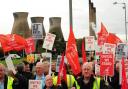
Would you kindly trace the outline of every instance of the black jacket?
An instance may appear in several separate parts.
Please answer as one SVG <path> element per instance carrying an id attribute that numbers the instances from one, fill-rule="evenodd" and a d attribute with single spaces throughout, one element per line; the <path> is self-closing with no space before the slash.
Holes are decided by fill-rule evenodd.
<path id="1" fill-rule="evenodd" d="M 78 84 L 80 87 L 80 89 L 93 89 L 93 84 L 95 80 L 95 79 L 92 75 L 90 79 L 90 80 L 86 85 L 83 80 L 84 80 L 84 77 L 83 76 L 78 79 L 77 80 Z M 100 80 L 100 89 L 105 89 L 105 82 L 102 80 Z"/>
<path id="2" fill-rule="evenodd" d="M 121 89 L 121 85 L 119 83 L 119 72 L 115 71 L 114 75 L 111 79 L 111 81 L 109 81 L 109 83 L 113 88 L 114 89 Z M 108 78 L 108 80 L 109 80 L 109 79 Z"/>

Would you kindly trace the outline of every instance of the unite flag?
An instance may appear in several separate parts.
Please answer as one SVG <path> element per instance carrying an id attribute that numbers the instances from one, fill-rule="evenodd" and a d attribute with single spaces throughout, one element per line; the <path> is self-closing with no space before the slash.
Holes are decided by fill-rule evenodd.
<path id="1" fill-rule="evenodd" d="M 61 78 L 65 80 L 65 82 L 67 82 L 66 71 L 65 65 L 64 62 L 64 54 L 63 52 L 61 59 L 61 61 L 59 65 L 59 71 L 57 79 L 57 83 L 58 85 L 61 84 Z"/>
<path id="2" fill-rule="evenodd" d="M 71 26 L 70 28 L 70 32 L 67 44 L 66 51 L 66 56 L 69 63 L 71 67 L 72 71 L 75 75 L 79 74 L 81 71 L 81 69 L 78 57 L 78 53 L 76 45 L 76 42 L 72 28 Z"/>
<path id="3" fill-rule="evenodd" d="M 105 26 L 101 23 L 101 29 L 99 33 L 98 34 L 98 45 L 102 46 L 106 41 L 108 35 L 108 31 L 107 31 Z"/>

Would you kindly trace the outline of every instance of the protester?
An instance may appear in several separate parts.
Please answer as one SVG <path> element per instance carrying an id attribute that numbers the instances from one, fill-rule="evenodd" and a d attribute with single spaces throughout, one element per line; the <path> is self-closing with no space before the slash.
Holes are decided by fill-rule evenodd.
<path id="1" fill-rule="evenodd" d="M 42 64 L 44 69 L 43 70 L 45 76 L 48 75 L 49 71 L 50 63 L 47 61 L 43 61 Z"/>
<path id="2" fill-rule="evenodd" d="M 27 79 L 31 79 L 33 76 L 32 72 L 30 70 L 30 66 L 28 62 L 27 61 L 23 61 L 23 74 Z"/>
<path id="3" fill-rule="evenodd" d="M 15 79 L 16 77 L 18 81 L 18 85 L 17 85 L 19 89 L 20 86 L 20 89 L 28 89 L 28 80 L 24 75 L 24 67 L 22 63 L 21 63 L 17 65 L 16 68 L 17 73 L 15 75 Z"/>
<path id="4" fill-rule="evenodd" d="M 33 79 L 34 75 L 33 74 L 30 70 L 30 66 L 28 62 L 27 61 L 23 61 L 23 70 L 22 74 L 25 78 L 27 83 L 27 87 L 28 89 L 28 84 L 30 79 Z"/>
<path id="5" fill-rule="evenodd" d="M 44 89 L 56 89 L 56 88 L 53 84 L 53 80 L 51 75 L 46 75 L 45 84 Z"/>
<path id="6" fill-rule="evenodd" d="M 45 84 L 45 79 L 44 70 L 43 63 L 41 62 L 37 62 L 36 67 L 36 73 L 34 77 L 35 80 L 42 80 L 42 89 L 44 88 Z"/>
<path id="7" fill-rule="evenodd" d="M 114 76 L 110 79 L 112 80 L 109 80 L 110 85 L 114 88 L 112 89 L 121 89 L 121 86 L 119 82 L 119 65 L 120 65 L 119 61 L 116 61 L 115 66 Z"/>
<path id="8" fill-rule="evenodd" d="M 64 74 L 61 74 L 61 86 L 63 89 L 71 89 L 72 87 L 75 87 L 76 89 L 80 89 L 78 88 L 78 85 L 76 80 L 75 77 L 72 74 L 69 73 L 71 72 L 71 69 L 68 69 L 67 65 L 65 63 L 66 71 L 67 73 L 64 75 Z M 57 79 L 58 79 L 58 76 L 54 77 L 54 80 L 53 83 L 54 83 L 54 85 L 57 85 Z M 66 79 L 63 78 L 65 77 Z M 65 76 L 66 76 L 66 77 Z"/>
<path id="9" fill-rule="evenodd" d="M 5 70 L 5 66 L 4 65 L 0 63 L 0 89 L 19 89 L 17 87 L 17 83 L 14 79 L 14 78 L 11 77 L 6 75 Z"/>
<path id="10" fill-rule="evenodd" d="M 93 75 L 93 69 L 92 62 L 87 62 L 83 64 L 82 67 L 82 76 L 77 80 L 79 85 L 80 89 L 105 89 L 104 86 L 105 85 L 103 80 L 99 79 L 101 78 L 95 77 Z"/>
<path id="11" fill-rule="evenodd" d="M 58 75 L 58 72 L 56 72 L 56 62 L 54 60 L 51 65 L 52 77 L 54 77 Z"/>

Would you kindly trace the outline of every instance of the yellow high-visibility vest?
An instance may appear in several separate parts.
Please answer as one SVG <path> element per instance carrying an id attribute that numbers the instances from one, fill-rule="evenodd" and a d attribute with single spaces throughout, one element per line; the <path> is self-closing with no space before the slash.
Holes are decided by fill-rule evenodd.
<path id="1" fill-rule="evenodd" d="M 95 78 L 95 81 L 93 83 L 93 89 L 100 89 L 100 78 Z"/>
<path id="2" fill-rule="evenodd" d="M 8 76 L 7 89 L 13 89 L 12 86 L 14 78 L 13 80 L 13 78 Z"/>
<path id="3" fill-rule="evenodd" d="M 75 83 L 77 88 L 78 86 L 79 88 L 78 84 L 73 75 L 66 74 L 68 75 L 66 75 L 67 77 L 67 85 L 68 89 L 72 89 L 70 88 L 73 87 L 74 82 Z M 53 78 L 53 83 L 56 87 L 57 84 L 57 76 Z M 78 87 L 77 89 L 79 89 Z"/>

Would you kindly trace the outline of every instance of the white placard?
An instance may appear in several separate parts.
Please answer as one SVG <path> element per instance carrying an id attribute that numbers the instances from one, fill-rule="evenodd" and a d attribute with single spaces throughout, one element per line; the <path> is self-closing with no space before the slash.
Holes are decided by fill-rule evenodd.
<path id="1" fill-rule="evenodd" d="M 15 75 L 16 73 L 15 68 L 13 63 L 12 60 L 12 55 L 11 54 L 5 59 L 7 66 L 8 70 L 12 70 Z"/>
<path id="2" fill-rule="evenodd" d="M 47 49 L 48 50 L 52 50 L 52 49 L 56 35 L 49 33 L 47 33 L 45 39 L 44 38 L 43 48 Z"/>
<path id="3" fill-rule="evenodd" d="M 42 81 L 40 80 L 29 80 L 29 89 L 42 89 Z"/>
<path id="4" fill-rule="evenodd" d="M 85 37 L 85 42 L 86 44 L 85 45 L 86 51 L 94 51 L 95 49 L 95 43 L 94 36 L 87 36 L 89 37 Z"/>
<path id="5" fill-rule="evenodd" d="M 116 49 L 116 60 L 121 60 L 123 56 L 125 59 L 126 57 L 124 50 L 125 51 L 124 49 L 126 45 L 125 43 L 118 43 Z"/>
<path id="6" fill-rule="evenodd" d="M 97 41 L 95 41 L 95 57 L 98 61 L 100 58 L 101 47 L 97 44 Z"/>
<path id="7" fill-rule="evenodd" d="M 31 26 L 32 30 L 32 37 L 35 39 L 43 39 L 43 29 L 42 25 L 43 27 L 42 23 L 32 23 L 32 28 Z"/>
<path id="8" fill-rule="evenodd" d="M 102 54 L 111 54 L 115 55 L 115 51 L 116 45 L 115 44 L 105 43 L 104 43 L 102 52 L 104 53 Z"/>

